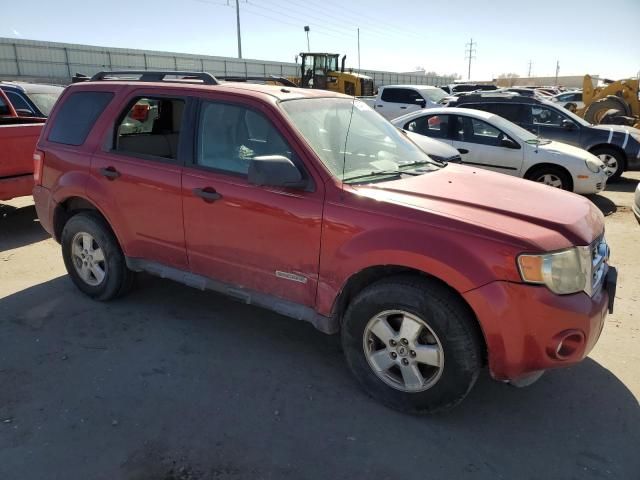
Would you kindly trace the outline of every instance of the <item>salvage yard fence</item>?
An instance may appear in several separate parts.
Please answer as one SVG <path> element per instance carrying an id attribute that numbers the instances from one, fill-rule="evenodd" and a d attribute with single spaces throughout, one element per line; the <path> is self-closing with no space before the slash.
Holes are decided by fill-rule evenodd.
<path id="1" fill-rule="evenodd" d="M 299 65 L 294 63 L 239 59 L 230 57 L 208 56 L 190 54 L 106 47 L 6 38 L 0 37 L 0 80 L 18 80 L 62 84 L 68 84 L 74 74 L 81 73 L 90 76 L 102 70 L 158 70 L 181 71 L 205 71 L 217 76 L 268 76 L 272 75 L 284 77 L 299 76 Z M 375 86 L 394 84 L 424 84 L 441 86 L 452 83 L 455 78 L 446 76 L 430 76 L 373 70 L 361 70 L 360 73 L 372 77 Z"/>

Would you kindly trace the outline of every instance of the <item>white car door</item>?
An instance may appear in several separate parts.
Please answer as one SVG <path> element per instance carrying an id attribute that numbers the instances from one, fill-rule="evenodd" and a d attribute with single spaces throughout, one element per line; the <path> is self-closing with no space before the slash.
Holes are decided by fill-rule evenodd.
<path id="1" fill-rule="evenodd" d="M 386 118 L 390 120 L 406 114 L 421 108 L 425 101 L 418 91 L 410 88 L 392 87 L 382 87 L 383 89 L 379 99 L 376 101 L 375 110 Z"/>
<path id="2" fill-rule="evenodd" d="M 460 152 L 462 163 L 479 167 L 498 172 L 521 177 L 524 155 L 524 149 L 518 142 L 494 126 L 482 120 L 457 114 L 457 121 L 452 130 L 452 145 Z"/>

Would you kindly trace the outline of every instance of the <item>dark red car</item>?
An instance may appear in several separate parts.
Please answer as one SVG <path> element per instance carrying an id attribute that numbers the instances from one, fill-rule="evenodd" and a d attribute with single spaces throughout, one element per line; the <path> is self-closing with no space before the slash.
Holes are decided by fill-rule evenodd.
<path id="1" fill-rule="evenodd" d="M 533 381 L 546 369 L 570 365 L 584 358 L 597 341 L 614 297 L 616 270 L 609 266 L 602 214 L 585 198 L 549 187 L 478 169 L 434 161 L 373 110 L 353 98 L 325 91 L 218 82 L 207 74 L 187 74 L 177 80 L 166 80 L 166 72 L 145 72 L 140 75 L 99 74 L 91 81 L 70 86 L 56 105 L 38 143 L 34 196 L 40 222 L 60 242 L 68 273 L 79 289 L 95 299 L 108 300 L 127 292 L 135 272 L 146 271 L 202 289 L 212 289 L 313 324 L 325 333 L 340 333 L 348 364 L 367 392 L 389 406 L 409 412 L 432 412 L 450 407 L 464 399 L 486 363 L 494 379 L 522 384 Z"/>

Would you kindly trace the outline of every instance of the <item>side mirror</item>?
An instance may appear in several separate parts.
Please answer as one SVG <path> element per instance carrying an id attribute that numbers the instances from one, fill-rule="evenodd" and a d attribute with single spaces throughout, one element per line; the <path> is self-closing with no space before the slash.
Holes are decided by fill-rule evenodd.
<path id="1" fill-rule="evenodd" d="M 27 109 L 15 109 L 16 112 L 18 116 L 24 116 L 29 117 L 34 116 L 34 114 L 31 110 Z"/>
<path id="2" fill-rule="evenodd" d="M 421 107 L 421 108 L 425 108 L 426 104 L 426 100 L 422 98 L 417 98 L 416 100 L 415 98 L 415 103 Z"/>
<path id="3" fill-rule="evenodd" d="M 505 136 L 500 141 L 500 145 L 503 147 L 514 149 L 519 149 L 520 147 L 515 141 L 510 138 Z"/>
<path id="4" fill-rule="evenodd" d="M 567 130 L 573 130 L 575 127 L 574 123 L 572 121 L 565 119 L 563 119 L 561 123 L 562 127 L 563 128 Z"/>
<path id="5" fill-rule="evenodd" d="M 303 178 L 300 171 L 289 158 L 279 155 L 267 155 L 263 156 L 255 156 L 250 162 L 248 172 L 248 179 L 249 183 L 262 186 L 269 186 L 293 188 L 302 188 L 306 187 L 307 183 Z"/>

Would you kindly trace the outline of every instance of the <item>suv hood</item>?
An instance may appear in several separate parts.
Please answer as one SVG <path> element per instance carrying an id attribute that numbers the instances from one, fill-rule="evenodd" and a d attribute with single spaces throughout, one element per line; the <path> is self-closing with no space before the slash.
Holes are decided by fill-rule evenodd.
<path id="1" fill-rule="evenodd" d="M 444 168 L 418 176 L 368 185 L 352 186 L 357 193 L 381 201 L 409 207 L 491 230 L 497 234 L 506 235 L 529 248 L 544 251 L 556 250 L 576 245 L 589 245 L 604 229 L 603 215 L 589 200 L 577 195 L 533 182 L 497 173 L 456 164 L 450 164 Z"/>

